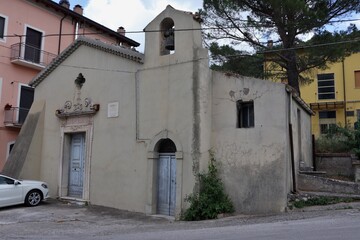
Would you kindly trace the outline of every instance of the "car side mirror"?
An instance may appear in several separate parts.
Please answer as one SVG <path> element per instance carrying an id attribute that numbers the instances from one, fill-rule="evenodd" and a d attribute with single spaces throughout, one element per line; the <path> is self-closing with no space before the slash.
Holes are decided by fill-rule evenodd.
<path id="1" fill-rule="evenodd" d="M 15 186 L 21 184 L 19 181 L 15 180 L 14 184 Z"/>

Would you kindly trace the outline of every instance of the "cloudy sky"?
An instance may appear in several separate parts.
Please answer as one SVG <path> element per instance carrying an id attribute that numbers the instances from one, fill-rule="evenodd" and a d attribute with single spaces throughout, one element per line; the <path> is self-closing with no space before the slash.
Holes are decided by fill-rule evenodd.
<path id="1" fill-rule="evenodd" d="M 144 33 L 129 33 L 132 31 L 142 31 L 147 24 L 169 5 L 170 5 L 177 9 L 187 11 L 196 12 L 200 7 L 201 9 L 203 0 L 69 0 L 71 5 L 71 10 L 77 3 L 84 7 L 84 15 L 89 18 L 107 27 L 116 31 L 118 27 L 123 26 L 127 32 L 126 36 L 142 44 L 137 48 L 139 51 L 143 51 L 144 46 Z M 345 28 L 349 25 L 349 21 L 344 23 L 337 23 L 331 28 L 328 30 L 340 30 Z M 345 17 L 343 18 L 360 19 L 360 14 L 350 17 Z M 303 40 L 306 40 L 312 36 L 312 33 L 305 35 Z M 355 22 L 360 29 L 360 20 Z M 60 0 L 52 0 L 56 2 Z"/>
<path id="2" fill-rule="evenodd" d="M 202 7 L 202 0 L 69 0 L 71 10 L 77 3 L 84 7 L 84 15 L 89 18 L 96 21 L 105 26 L 115 31 L 116 31 L 119 26 L 123 26 L 128 31 L 142 31 L 147 24 L 169 5 L 177 9 L 187 11 L 195 12 Z M 127 33 L 126 36 L 139 42 L 143 45 L 144 39 L 144 33 L 139 33 L 133 34 Z M 142 51 L 144 46 L 142 46 L 137 49 Z M 58 0 L 54 0 L 55 2 L 59 2 Z"/>

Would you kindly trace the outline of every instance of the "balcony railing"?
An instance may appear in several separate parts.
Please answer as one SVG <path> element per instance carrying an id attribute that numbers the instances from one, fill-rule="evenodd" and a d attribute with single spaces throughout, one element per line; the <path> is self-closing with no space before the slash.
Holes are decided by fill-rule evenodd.
<path id="1" fill-rule="evenodd" d="M 11 45 L 11 62 L 21 65 L 31 67 L 39 70 L 45 68 L 57 55 L 47 52 L 33 46 L 25 44 L 26 43 L 18 43 Z"/>
<path id="2" fill-rule="evenodd" d="M 23 124 L 29 112 L 29 109 L 17 107 L 11 107 L 4 110 L 5 114 L 4 125 L 10 127 L 21 127 Z"/>

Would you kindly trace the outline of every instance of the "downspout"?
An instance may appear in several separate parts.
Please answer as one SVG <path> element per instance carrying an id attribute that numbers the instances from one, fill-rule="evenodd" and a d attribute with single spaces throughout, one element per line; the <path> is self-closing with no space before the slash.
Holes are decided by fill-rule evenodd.
<path id="1" fill-rule="evenodd" d="M 61 46 L 62 34 L 62 27 L 63 21 L 67 16 L 68 15 L 64 15 L 60 21 L 59 37 L 58 50 L 58 56 L 60 53 Z"/>
<path id="2" fill-rule="evenodd" d="M 345 65 L 344 61 L 346 60 L 343 60 L 342 63 L 343 84 L 343 88 L 344 102 L 344 114 L 345 126 L 347 126 L 347 119 L 346 112 L 347 106 L 346 102 L 347 104 L 346 92 L 346 88 L 345 73 Z"/>
<path id="3" fill-rule="evenodd" d="M 290 92 L 289 95 L 289 137 L 290 145 L 291 163 L 291 169 L 293 188 L 292 192 L 295 193 L 297 192 L 296 181 L 296 174 L 295 165 L 294 152 L 293 139 L 292 122 L 291 118 L 292 106 L 292 92 Z"/>
<path id="4" fill-rule="evenodd" d="M 139 107 L 140 109 L 139 102 L 139 94 L 140 96 L 139 89 L 139 74 L 141 70 L 137 70 L 135 73 L 135 118 L 136 124 L 135 122 L 136 140 L 138 142 L 143 142 L 149 139 L 142 139 L 140 138 L 139 127 Z"/>
<path id="5" fill-rule="evenodd" d="M 137 70 L 135 74 L 135 119 L 136 123 L 135 125 L 136 137 L 136 141 L 139 141 L 139 118 L 139 102 L 138 98 L 139 94 L 138 83 L 138 78 L 139 70 Z"/>
<path id="6" fill-rule="evenodd" d="M 78 37 L 79 33 L 79 22 L 77 21 L 75 25 L 75 35 L 74 39 L 75 41 Z"/>

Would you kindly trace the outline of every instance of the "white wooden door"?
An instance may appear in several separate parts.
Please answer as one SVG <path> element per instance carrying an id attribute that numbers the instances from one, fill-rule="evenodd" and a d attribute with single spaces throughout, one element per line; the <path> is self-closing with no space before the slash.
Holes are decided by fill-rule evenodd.
<path id="1" fill-rule="evenodd" d="M 82 134 L 76 134 L 72 135 L 71 144 L 71 148 L 69 176 L 69 190 L 68 194 L 70 197 L 81 198 L 83 197 L 83 188 L 84 168 L 84 164 L 85 142 L 85 134 L 81 133 Z"/>

